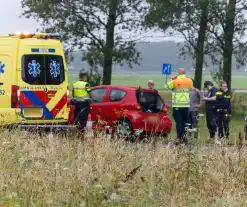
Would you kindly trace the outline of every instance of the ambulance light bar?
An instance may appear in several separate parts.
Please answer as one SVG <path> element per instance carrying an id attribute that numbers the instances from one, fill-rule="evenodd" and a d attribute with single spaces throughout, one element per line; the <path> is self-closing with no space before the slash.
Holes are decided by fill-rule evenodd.
<path id="1" fill-rule="evenodd" d="M 59 39 L 60 37 L 61 36 L 56 34 L 40 33 L 30 33 L 26 32 L 20 33 L 22 32 L 15 32 L 17 33 L 10 34 L 7 36 L 19 38 L 21 39 L 28 38 L 46 39 Z"/>

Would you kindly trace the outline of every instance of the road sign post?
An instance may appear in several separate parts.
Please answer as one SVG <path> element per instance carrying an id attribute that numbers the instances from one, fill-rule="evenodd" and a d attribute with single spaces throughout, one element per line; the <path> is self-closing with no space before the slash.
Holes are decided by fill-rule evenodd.
<path id="1" fill-rule="evenodd" d="M 171 75 L 172 68 L 172 64 L 164 63 L 162 69 L 162 74 L 166 76 L 166 85 L 167 83 L 167 79 L 168 75 Z"/>

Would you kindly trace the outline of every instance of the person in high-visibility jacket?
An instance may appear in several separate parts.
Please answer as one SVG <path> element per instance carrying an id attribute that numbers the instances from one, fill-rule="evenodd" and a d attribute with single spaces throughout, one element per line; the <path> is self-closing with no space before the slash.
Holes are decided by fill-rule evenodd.
<path id="1" fill-rule="evenodd" d="M 187 141 L 185 135 L 185 125 L 188 121 L 188 113 L 190 105 L 190 95 L 189 97 L 190 92 L 193 87 L 193 83 L 191 78 L 186 77 L 184 68 L 180 68 L 177 76 L 167 83 L 167 88 L 172 90 L 172 101 L 173 113 L 173 117 L 176 123 L 177 138 L 178 138 L 181 143 L 185 143 L 186 145 Z"/>
<path id="2" fill-rule="evenodd" d="M 72 93 L 73 95 L 73 102 L 75 106 L 75 110 L 74 114 L 75 124 L 78 125 L 78 121 L 80 123 L 80 127 L 83 129 L 85 128 L 87 123 L 88 117 L 90 110 L 90 95 L 91 89 L 89 83 L 87 82 L 88 80 L 88 74 L 82 71 L 79 74 L 79 81 L 75 82 L 73 85 Z"/>

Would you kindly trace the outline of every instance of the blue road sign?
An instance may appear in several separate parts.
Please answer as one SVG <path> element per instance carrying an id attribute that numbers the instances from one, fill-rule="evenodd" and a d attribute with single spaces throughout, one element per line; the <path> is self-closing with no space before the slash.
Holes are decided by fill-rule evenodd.
<path id="1" fill-rule="evenodd" d="M 172 67 L 172 65 L 170 64 L 164 63 L 166 64 L 163 64 L 162 70 L 162 74 L 165 75 L 171 75 Z"/>

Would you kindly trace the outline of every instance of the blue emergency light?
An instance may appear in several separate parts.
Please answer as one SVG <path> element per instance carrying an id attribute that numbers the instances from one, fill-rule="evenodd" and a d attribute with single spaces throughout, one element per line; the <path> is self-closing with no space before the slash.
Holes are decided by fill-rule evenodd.
<path id="1" fill-rule="evenodd" d="M 35 53 L 43 53 L 41 52 L 45 53 L 43 52 L 50 53 L 55 53 L 56 52 L 55 49 L 51 49 L 50 47 L 50 49 L 44 48 L 32 48 L 31 51 Z"/>

